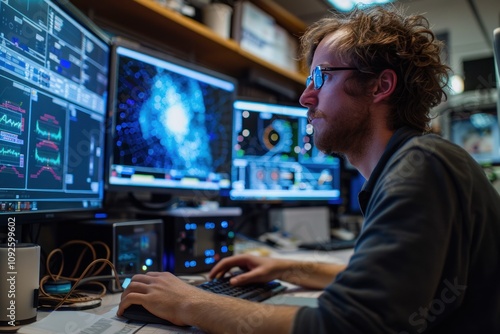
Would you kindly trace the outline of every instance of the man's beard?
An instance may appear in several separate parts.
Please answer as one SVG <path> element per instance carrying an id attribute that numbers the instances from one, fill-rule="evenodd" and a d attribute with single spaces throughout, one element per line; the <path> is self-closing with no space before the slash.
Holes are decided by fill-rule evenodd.
<path id="1" fill-rule="evenodd" d="M 371 136 L 373 130 L 371 124 L 368 109 L 357 109 L 352 111 L 345 111 L 333 118 L 322 118 L 318 121 L 326 122 L 322 126 L 322 132 L 314 131 L 314 143 L 317 148 L 326 154 L 335 154 L 343 157 L 356 156 L 365 153 L 365 149 L 369 144 L 367 141 Z"/>

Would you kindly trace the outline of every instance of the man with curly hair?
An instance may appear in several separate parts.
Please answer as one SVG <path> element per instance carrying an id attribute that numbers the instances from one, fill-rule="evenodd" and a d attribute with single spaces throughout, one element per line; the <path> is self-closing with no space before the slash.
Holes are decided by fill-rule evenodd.
<path id="1" fill-rule="evenodd" d="M 347 14 L 335 14 L 312 25 L 302 37 L 303 55 L 311 69 L 306 88 L 299 101 L 308 109 L 308 118 L 314 129 L 314 143 L 324 152 L 342 154 L 367 180 L 358 197 L 365 219 L 352 256 L 347 265 L 323 264 L 239 255 L 221 260 L 211 271 L 211 277 L 216 277 L 237 266 L 249 271 L 230 280 L 235 285 L 279 279 L 306 287 L 323 289 L 317 307 L 280 306 L 260 304 L 210 294 L 188 286 L 167 272 L 135 276 L 123 295 L 118 314 L 131 304 L 140 304 L 153 313 L 181 325 L 194 325 L 208 332 L 229 333 L 500 333 L 500 197 L 486 178 L 480 166 L 461 148 L 429 132 L 430 110 L 444 100 L 449 68 L 440 61 L 440 46 L 424 17 L 419 15 L 406 16 L 394 8 L 375 7 L 355 10 Z"/>

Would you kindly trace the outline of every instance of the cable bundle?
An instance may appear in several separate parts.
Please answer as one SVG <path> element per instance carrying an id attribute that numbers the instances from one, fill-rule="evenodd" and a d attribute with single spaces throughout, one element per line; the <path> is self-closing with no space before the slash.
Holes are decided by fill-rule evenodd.
<path id="1" fill-rule="evenodd" d="M 99 281 L 104 280 L 115 279 L 118 287 L 122 286 L 119 277 L 113 264 L 110 260 L 111 252 L 108 246 L 104 243 L 99 241 L 91 242 L 80 240 L 73 240 L 64 244 L 59 248 L 52 250 L 47 257 L 46 264 L 46 269 L 48 274 L 41 278 L 40 282 L 39 303 L 39 307 L 50 308 L 56 310 L 63 306 L 66 308 L 77 309 L 86 309 L 99 306 L 101 301 L 107 290 L 105 285 Z M 65 276 L 63 274 L 65 267 L 65 258 L 63 249 L 75 245 L 82 245 L 83 249 L 80 253 L 72 271 L 69 275 Z M 80 289 L 84 286 L 98 286 L 98 292 L 90 294 Z M 57 273 L 53 273 L 51 267 L 55 265 L 54 255 L 60 255 L 60 260 Z M 105 254 L 104 258 L 97 258 L 96 245 L 102 246 L 105 250 Z M 78 276 L 78 271 L 82 267 L 85 256 L 90 254 L 90 263 L 86 265 L 82 272 Z M 98 276 L 107 266 L 111 267 L 112 275 Z"/>

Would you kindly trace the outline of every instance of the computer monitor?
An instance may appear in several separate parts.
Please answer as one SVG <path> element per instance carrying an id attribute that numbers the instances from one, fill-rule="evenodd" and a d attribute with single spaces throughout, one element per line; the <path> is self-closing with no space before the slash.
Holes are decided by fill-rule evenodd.
<path id="1" fill-rule="evenodd" d="M 360 193 L 364 184 L 366 180 L 360 172 L 357 171 L 352 173 L 349 182 L 349 204 L 346 211 L 350 214 L 355 214 L 359 215 L 362 213 L 358 198 L 359 193 Z"/>
<path id="2" fill-rule="evenodd" d="M 112 53 L 110 145 L 109 167 L 107 179 L 107 189 L 111 192 L 148 193 L 159 198 L 192 197 L 198 199 L 212 199 L 219 196 L 219 191 L 230 187 L 232 128 L 232 105 L 235 97 L 236 83 L 235 79 L 201 66 L 172 57 L 164 53 L 149 49 L 137 43 L 119 38 L 114 43 Z"/>
<path id="3" fill-rule="evenodd" d="M 500 27 L 499 27 L 495 29 L 494 28 L 493 37 L 494 55 L 495 65 L 495 69 L 497 85 L 497 115 L 499 115 L 500 116 Z M 500 118 L 499 116 L 498 118 L 499 123 L 499 128 L 500 126 Z"/>
<path id="4" fill-rule="evenodd" d="M 496 82 L 494 59 L 492 55 L 480 58 L 468 59 L 464 60 L 462 63 L 464 78 L 464 91 L 475 91 L 495 89 L 497 87 Z"/>
<path id="5" fill-rule="evenodd" d="M 89 217 L 103 206 L 103 196 L 104 136 L 108 91 L 109 40 L 85 17 L 67 1 L 44 0 L 36 1 L 17 1 L 0 1 L 1 22 L 0 28 L 0 225 L 15 219 L 16 223 L 50 221 L 70 215 L 75 218 L 79 213 Z"/>
<path id="6" fill-rule="evenodd" d="M 500 163 L 500 128 L 498 125 L 496 106 L 474 111 L 458 111 L 450 113 L 450 136 L 452 141 L 465 149 L 475 160 L 481 164 L 493 164 Z"/>
<path id="7" fill-rule="evenodd" d="M 230 199 L 237 201 L 257 201 L 261 202 L 272 201 L 318 201 L 335 204 L 341 203 L 340 179 L 341 167 L 341 162 L 338 157 L 326 155 L 318 150 L 313 143 L 313 127 L 307 121 L 307 109 L 300 106 L 239 99 L 234 104 L 233 148 L 232 167 L 232 187 L 230 191 Z"/>

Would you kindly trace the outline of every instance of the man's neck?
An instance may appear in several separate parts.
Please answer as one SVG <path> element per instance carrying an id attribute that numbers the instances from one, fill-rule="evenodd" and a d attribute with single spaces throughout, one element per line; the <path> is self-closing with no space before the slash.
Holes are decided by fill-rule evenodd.
<path id="1" fill-rule="evenodd" d="M 365 147 L 363 151 L 359 152 L 359 154 L 346 154 L 346 157 L 349 161 L 363 176 L 367 181 L 380 159 L 390 139 L 395 131 L 391 131 L 384 127 L 385 128 L 377 128 L 373 129 L 371 138 L 364 138 L 368 144 Z"/>

